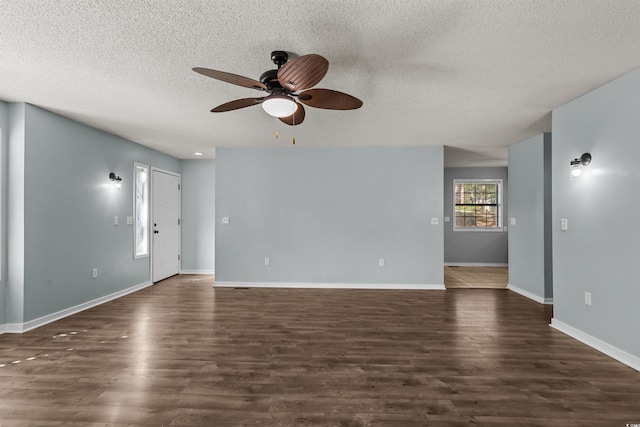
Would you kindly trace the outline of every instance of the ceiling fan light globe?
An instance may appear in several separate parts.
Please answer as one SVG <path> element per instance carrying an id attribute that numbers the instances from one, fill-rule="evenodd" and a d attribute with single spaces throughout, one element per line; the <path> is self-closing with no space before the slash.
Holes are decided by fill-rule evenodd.
<path id="1" fill-rule="evenodd" d="M 266 99 L 262 102 L 262 106 L 265 112 L 272 116 L 280 118 L 283 117 L 288 117 L 295 113 L 298 107 L 297 103 L 289 97 L 285 96 L 274 96 L 272 95 Z"/>

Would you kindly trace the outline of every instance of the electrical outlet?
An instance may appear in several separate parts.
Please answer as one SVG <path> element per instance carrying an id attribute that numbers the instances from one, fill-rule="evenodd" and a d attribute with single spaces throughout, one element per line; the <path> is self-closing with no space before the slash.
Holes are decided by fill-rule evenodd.
<path id="1" fill-rule="evenodd" d="M 444 218 L 445 223 L 446 222 L 450 222 L 450 217 L 446 216 Z"/>
<path id="2" fill-rule="evenodd" d="M 127 225 L 133 225 L 133 218 L 132 216 L 128 216 L 126 217 Z"/>
<path id="3" fill-rule="evenodd" d="M 118 216 L 114 216 L 114 218 L 113 222 L 114 226 L 117 226 L 119 224 L 119 220 Z"/>
<path id="4" fill-rule="evenodd" d="M 379 267 L 384 267 L 385 263 L 385 260 L 381 258 L 380 260 L 379 258 Z"/>
<path id="5" fill-rule="evenodd" d="M 437 217 L 432 217 L 431 220 L 431 225 L 438 225 L 439 223 L 439 218 Z"/>
<path id="6" fill-rule="evenodd" d="M 592 305 L 592 296 L 590 292 L 585 292 L 584 296 L 585 300 L 585 304 L 588 305 Z"/>
<path id="7" fill-rule="evenodd" d="M 92 271 L 92 278 L 94 278 L 94 279 L 98 277 L 98 270 L 97 268 L 93 268 Z"/>
<path id="8" fill-rule="evenodd" d="M 516 218 L 514 217 L 513 216 L 510 220 L 510 224 L 512 225 L 516 225 Z"/>
<path id="9" fill-rule="evenodd" d="M 265 258 L 264 260 L 264 264 L 265 266 L 269 266 L 270 264 L 270 258 Z"/>

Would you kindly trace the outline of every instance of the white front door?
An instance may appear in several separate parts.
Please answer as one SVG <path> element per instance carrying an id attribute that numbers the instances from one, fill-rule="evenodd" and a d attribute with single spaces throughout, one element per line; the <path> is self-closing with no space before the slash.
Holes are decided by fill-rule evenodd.
<path id="1" fill-rule="evenodd" d="M 179 273 L 180 267 L 180 175 L 158 170 L 152 170 L 152 177 L 152 279 L 154 283 Z"/>

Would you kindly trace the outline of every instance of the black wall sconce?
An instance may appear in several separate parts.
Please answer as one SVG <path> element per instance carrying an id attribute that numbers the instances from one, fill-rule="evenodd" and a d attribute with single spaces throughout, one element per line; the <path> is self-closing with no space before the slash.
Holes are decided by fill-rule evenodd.
<path id="1" fill-rule="evenodd" d="M 113 184 L 116 189 L 120 189 L 122 184 L 122 179 L 114 173 L 112 171 L 109 175 L 109 179 L 111 180 Z"/>
<path id="2" fill-rule="evenodd" d="M 581 167 L 589 165 L 592 159 L 591 153 L 583 153 L 580 158 L 576 158 L 570 162 L 571 170 L 571 177 L 576 178 L 580 177 L 582 175 L 582 171 Z"/>

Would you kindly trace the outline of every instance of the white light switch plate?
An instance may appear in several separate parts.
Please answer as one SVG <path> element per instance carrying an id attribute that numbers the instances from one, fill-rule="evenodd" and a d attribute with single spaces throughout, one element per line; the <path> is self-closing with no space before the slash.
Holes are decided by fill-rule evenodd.
<path id="1" fill-rule="evenodd" d="M 510 224 L 512 225 L 516 225 L 516 218 L 514 217 L 513 216 L 510 220 Z"/>
<path id="2" fill-rule="evenodd" d="M 229 224 L 230 222 L 230 218 L 228 217 L 222 217 L 222 224 Z"/>
<path id="3" fill-rule="evenodd" d="M 114 223 L 113 221 L 114 226 L 116 226 L 120 223 L 119 222 L 118 216 L 114 216 Z"/>
<path id="4" fill-rule="evenodd" d="M 563 231 L 567 231 L 568 229 L 568 220 L 566 219 L 561 219 L 561 230 Z"/>

